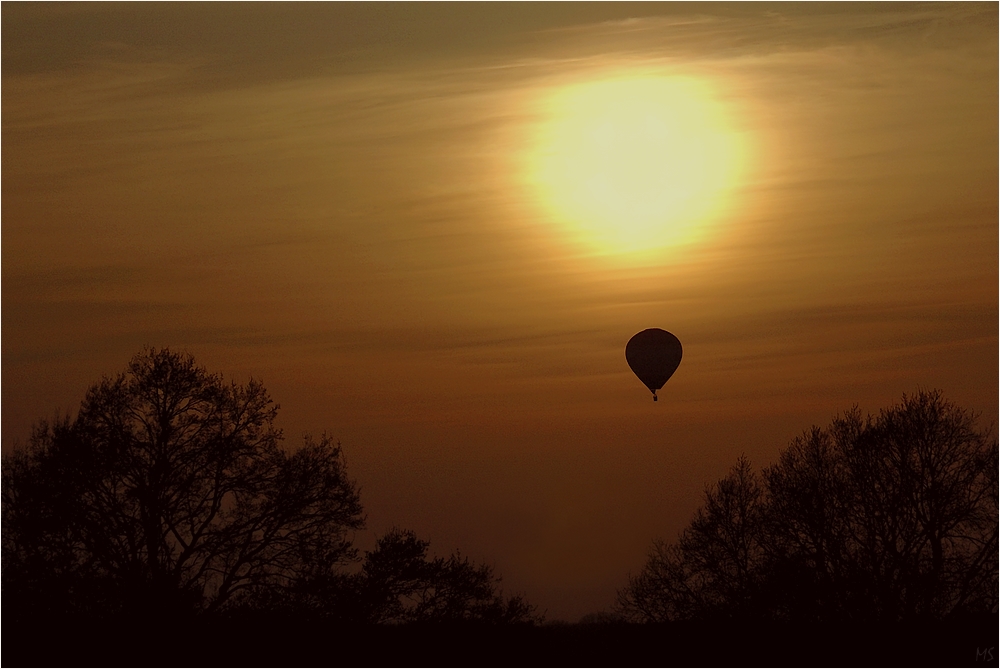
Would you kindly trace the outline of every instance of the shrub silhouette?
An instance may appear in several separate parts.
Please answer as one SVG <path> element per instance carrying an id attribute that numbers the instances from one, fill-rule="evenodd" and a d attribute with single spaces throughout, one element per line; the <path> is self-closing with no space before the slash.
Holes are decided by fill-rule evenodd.
<path id="1" fill-rule="evenodd" d="M 618 595 L 619 612 L 634 621 L 737 618 L 807 621 L 891 622 L 997 611 L 997 441 L 975 427 L 975 415 L 943 399 L 939 391 L 921 391 L 875 416 L 863 417 L 856 408 L 837 418 L 825 429 L 814 427 L 793 441 L 774 465 L 757 474 L 743 457 L 726 477 L 706 491 L 705 502 L 674 544 L 656 541 L 645 566 Z"/>

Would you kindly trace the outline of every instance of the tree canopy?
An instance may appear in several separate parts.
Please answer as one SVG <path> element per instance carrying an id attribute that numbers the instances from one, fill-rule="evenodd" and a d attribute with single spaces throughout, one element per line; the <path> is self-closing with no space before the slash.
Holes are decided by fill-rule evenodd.
<path id="1" fill-rule="evenodd" d="M 743 457 L 727 476 L 706 491 L 704 503 L 674 544 L 656 541 L 645 566 L 618 595 L 619 610 L 631 620 L 650 621 L 745 617 L 802 621 L 896 621 L 916 618 L 939 619 L 954 615 L 997 611 L 998 452 L 996 438 L 976 428 L 976 416 L 944 399 L 938 391 L 921 391 L 875 416 L 863 416 L 856 408 L 833 420 L 827 428 L 813 427 L 791 443 L 774 465 L 757 474 Z"/>

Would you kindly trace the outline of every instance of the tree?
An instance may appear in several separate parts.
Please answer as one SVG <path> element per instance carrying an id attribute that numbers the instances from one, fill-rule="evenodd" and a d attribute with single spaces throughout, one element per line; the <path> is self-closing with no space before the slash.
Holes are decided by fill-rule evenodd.
<path id="1" fill-rule="evenodd" d="M 851 474 L 845 467 L 840 444 L 832 432 L 814 427 L 793 440 L 789 448 L 780 454 L 778 463 L 764 470 L 763 475 L 768 498 L 765 523 L 768 581 L 764 589 L 769 593 L 776 617 L 815 621 L 835 611 L 841 614 L 847 605 L 843 600 L 848 566 L 849 521 L 851 513 L 844 497 Z"/>
<path id="2" fill-rule="evenodd" d="M 375 550 L 367 553 L 359 578 L 359 590 L 371 621 L 396 623 L 413 622 L 485 622 L 499 624 L 531 622 L 535 621 L 534 608 L 518 596 L 505 598 L 500 588 L 500 578 L 495 576 L 491 566 L 483 564 L 477 565 L 456 553 L 447 558 L 427 558 L 428 542 L 418 539 L 412 531 L 395 529 L 379 539 Z"/>
<path id="3" fill-rule="evenodd" d="M 289 588 L 306 573 L 332 572 L 356 558 L 349 534 L 364 525 L 356 485 L 347 478 L 339 446 L 324 436 L 290 453 L 281 448 L 282 433 L 272 425 L 278 408 L 258 381 L 230 385 L 196 365 L 191 356 L 151 348 L 134 357 L 124 373 L 90 387 L 75 419 L 63 418 L 37 426 L 27 446 L 3 460 L 3 573 L 5 596 L 20 613 L 154 611 L 162 615 L 184 611 L 214 611 L 261 591 Z"/>
<path id="4" fill-rule="evenodd" d="M 519 596 L 505 597 L 490 565 L 475 565 L 457 552 L 448 558 L 428 558 L 429 543 L 418 538 L 411 530 L 394 529 L 378 539 L 374 550 L 366 552 L 360 571 L 349 576 L 327 573 L 317 578 L 304 579 L 297 588 L 298 598 L 290 607 L 299 610 L 310 610 L 322 616 L 336 618 L 343 621 L 373 624 L 439 623 L 473 622 L 497 624 L 532 623 L 537 621 L 534 608 Z"/>
<path id="5" fill-rule="evenodd" d="M 746 457 L 741 457 L 727 477 L 705 491 L 705 502 L 674 545 L 655 540 L 647 565 L 639 575 L 630 578 L 628 586 L 619 595 L 619 610 L 630 619 L 659 622 L 668 620 L 750 616 L 760 575 L 758 566 L 762 558 L 762 486 Z"/>
<path id="6" fill-rule="evenodd" d="M 618 594 L 619 609 L 633 620 L 655 621 L 698 618 L 724 611 L 787 620 L 896 621 L 917 617 L 937 619 L 960 614 L 997 611 L 997 441 L 976 428 L 976 415 L 944 400 L 939 391 L 921 392 L 874 416 L 863 417 L 856 408 L 834 419 L 827 429 L 815 427 L 794 440 L 775 465 L 764 470 L 760 487 L 743 459 L 706 497 L 706 503 L 673 546 L 657 541 L 643 570 Z"/>
<path id="7" fill-rule="evenodd" d="M 983 608 L 996 605 L 996 589 L 987 589 L 988 582 L 996 580 L 997 560 L 997 442 L 975 428 L 975 415 L 944 400 L 938 391 L 918 393 L 874 417 L 861 418 L 856 409 L 833 423 L 833 431 L 847 470 L 845 508 L 849 515 L 848 562 L 868 617 L 891 618 L 922 616 L 939 617 L 958 611 Z"/>

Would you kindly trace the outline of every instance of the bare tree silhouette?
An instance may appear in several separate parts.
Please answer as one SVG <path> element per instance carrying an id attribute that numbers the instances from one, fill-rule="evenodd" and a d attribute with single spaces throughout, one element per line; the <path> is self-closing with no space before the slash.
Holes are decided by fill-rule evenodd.
<path id="1" fill-rule="evenodd" d="M 756 476 L 744 458 L 713 488 L 706 491 L 705 503 L 674 545 L 656 541 L 646 565 L 618 595 L 619 612 L 633 620 L 656 621 L 743 616 L 800 621 L 894 621 L 918 618 L 935 619 L 966 613 L 997 612 L 997 441 L 975 427 L 977 416 L 945 400 L 938 391 L 919 392 L 875 416 L 863 417 L 856 408 L 835 419 L 827 429 L 815 427 L 794 440 L 775 464 Z"/>
<path id="2" fill-rule="evenodd" d="M 763 560 L 762 529 L 762 486 L 746 457 L 741 457 L 728 476 L 705 491 L 705 502 L 674 545 L 655 540 L 647 565 L 639 575 L 631 578 L 628 587 L 619 596 L 625 618 L 646 621 L 661 621 L 710 617 L 720 615 L 737 616 L 747 612 L 761 576 L 759 566 Z"/>
<path id="3" fill-rule="evenodd" d="M 338 446 L 327 438 L 311 440 L 290 454 L 281 448 L 281 432 L 272 426 L 277 409 L 259 381 L 230 385 L 196 365 L 192 357 L 153 348 L 136 356 L 122 374 L 94 385 L 87 393 L 77 416 L 38 425 L 28 445 L 3 462 L 3 576 L 5 595 L 16 603 L 11 609 L 23 613 L 51 610 L 173 613 L 218 610 L 259 588 L 289 588 L 305 571 L 332 570 L 356 558 L 348 533 L 363 526 L 362 510 L 354 483 L 347 478 Z"/>

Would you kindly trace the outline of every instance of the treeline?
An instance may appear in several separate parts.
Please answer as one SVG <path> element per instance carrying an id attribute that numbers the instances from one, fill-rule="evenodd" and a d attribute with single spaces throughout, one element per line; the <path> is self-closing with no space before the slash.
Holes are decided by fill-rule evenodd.
<path id="1" fill-rule="evenodd" d="M 795 439 L 774 464 L 758 472 L 742 457 L 727 476 L 706 491 L 703 505 L 674 543 L 655 541 L 645 567 L 629 578 L 610 611 L 573 625 L 545 625 L 541 614 L 521 596 L 505 594 L 492 568 L 461 556 L 433 557 L 428 544 L 409 530 L 393 529 L 362 555 L 352 542 L 365 520 L 357 486 L 347 475 L 339 445 L 325 436 L 288 450 L 274 422 L 278 409 L 260 383 L 232 384 L 198 366 L 191 357 L 166 350 L 147 350 L 134 357 L 125 372 L 90 387 L 76 416 L 37 423 L 29 442 L 2 459 L 2 583 L 5 630 L 57 629 L 69 645 L 39 645 L 8 637 L 16 664 L 73 664 L 88 647 L 102 664 L 369 664 L 554 665 L 811 663 L 818 657 L 833 663 L 930 663 L 977 662 L 996 650 L 998 591 L 997 437 L 977 427 L 977 417 L 933 392 L 920 392 L 872 417 L 853 410 Z M 813 653 L 849 633 L 851 639 L 883 640 L 882 655 L 840 648 L 840 655 Z M 158 648 L 162 655 L 135 657 L 129 649 Z M 330 643 L 341 649 L 335 658 L 321 655 Z M 218 639 L 238 640 L 237 645 L 217 646 Z"/>

